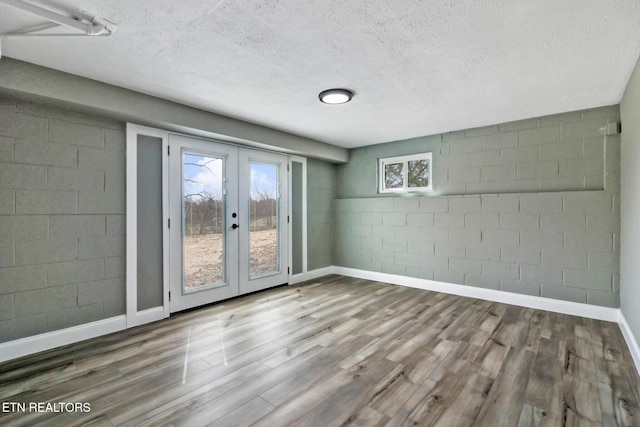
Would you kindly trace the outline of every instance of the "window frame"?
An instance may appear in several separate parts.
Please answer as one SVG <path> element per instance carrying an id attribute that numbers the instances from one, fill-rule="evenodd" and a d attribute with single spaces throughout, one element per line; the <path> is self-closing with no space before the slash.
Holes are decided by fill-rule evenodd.
<path id="1" fill-rule="evenodd" d="M 421 192 L 433 192 L 433 159 L 432 152 L 425 152 L 408 155 L 382 158 L 378 158 L 378 189 L 379 193 L 398 193 Z M 408 187 L 408 162 L 417 160 L 426 160 L 428 163 L 429 172 L 428 173 L 428 179 L 429 185 L 425 187 Z M 400 188 L 385 188 L 385 166 L 389 164 L 396 164 L 398 163 L 402 163 L 402 182 L 403 186 Z"/>

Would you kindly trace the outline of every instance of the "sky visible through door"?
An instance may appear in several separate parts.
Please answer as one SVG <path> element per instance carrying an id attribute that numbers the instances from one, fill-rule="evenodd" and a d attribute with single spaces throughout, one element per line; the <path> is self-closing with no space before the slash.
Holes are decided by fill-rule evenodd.
<path id="1" fill-rule="evenodd" d="M 223 186 L 224 182 L 223 177 L 224 159 L 216 157 L 184 153 L 183 158 L 183 240 L 184 255 L 183 262 L 183 282 L 185 291 L 212 286 L 225 281 L 225 231 Z"/>
<path id="2" fill-rule="evenodd" d="M 185 153 L 183 159 L 183 178 L 184 286 L 186 291 L 209 287 L 225 281 L 225 206 L 224 191 L 224 159 L 213 156 Z M 280 266 L 278 240 L 278 181 L 279 165 L 250 161 L 250 200 L 242 203 L 249 203 L 249 218 L 238 218 L 238 224 L 249 228 L 249 250 L 250 266 L 249 277 L 252 279 L 279 272 Z"/>

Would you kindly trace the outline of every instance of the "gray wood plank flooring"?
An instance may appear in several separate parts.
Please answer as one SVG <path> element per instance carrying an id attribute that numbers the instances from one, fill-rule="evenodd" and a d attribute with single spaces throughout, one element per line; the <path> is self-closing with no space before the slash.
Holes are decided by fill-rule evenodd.
<path id="1" fill-rule="evenodd" d="M 640 381 L 617 324 L 339 276 L 330 276 L 300 285 L 280 287 L 176 315 L 162 321 L 0 364 L 0 402 L 89 402 L 90 412 L 0 412 L 0 425 L 97 426 L 425 426 L 640 426 Z"/>

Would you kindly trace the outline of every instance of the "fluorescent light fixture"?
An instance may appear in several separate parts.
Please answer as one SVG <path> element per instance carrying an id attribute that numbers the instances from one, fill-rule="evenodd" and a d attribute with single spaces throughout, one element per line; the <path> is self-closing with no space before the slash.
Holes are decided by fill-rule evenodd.
<path id="1" fill-rule="evenodd" d="M 21 0 L 0 0 L 0 3 L 13 8 L 32 14 L 48 21 L 48 23 L 40 24 L 33 27 L 6 34 L 0 34 L 1 37 L 55 36 L 111 36 L 118 26 L 106 20 L 97 17 L 89 18 L 80 18 L 65 16 L 60 14 Z M 56 27 L 61 27 L 78 32 L 64 33 L 43 33 L 42 31 L 50 29 Z"/>
<path id="2" fill-rule="evenodd" d="M 330 89 L 320 92 L 319 97 L 320 101 L 326 104 L 341 104 L 349 102 L 353 96 L 353 92 L 346 89 L 337 88 L 335 89 Z"/>

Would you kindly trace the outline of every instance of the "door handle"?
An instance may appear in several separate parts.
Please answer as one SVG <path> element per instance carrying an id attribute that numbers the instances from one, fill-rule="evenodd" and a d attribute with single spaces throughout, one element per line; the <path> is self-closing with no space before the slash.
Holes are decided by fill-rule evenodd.
<path id="1" fill-rule="evenodd" d="M 235 229 L 239 228 L 239 225 L 237 224 L 233 224 L 232 223 L 231 228 L 235 230 Z"/>

